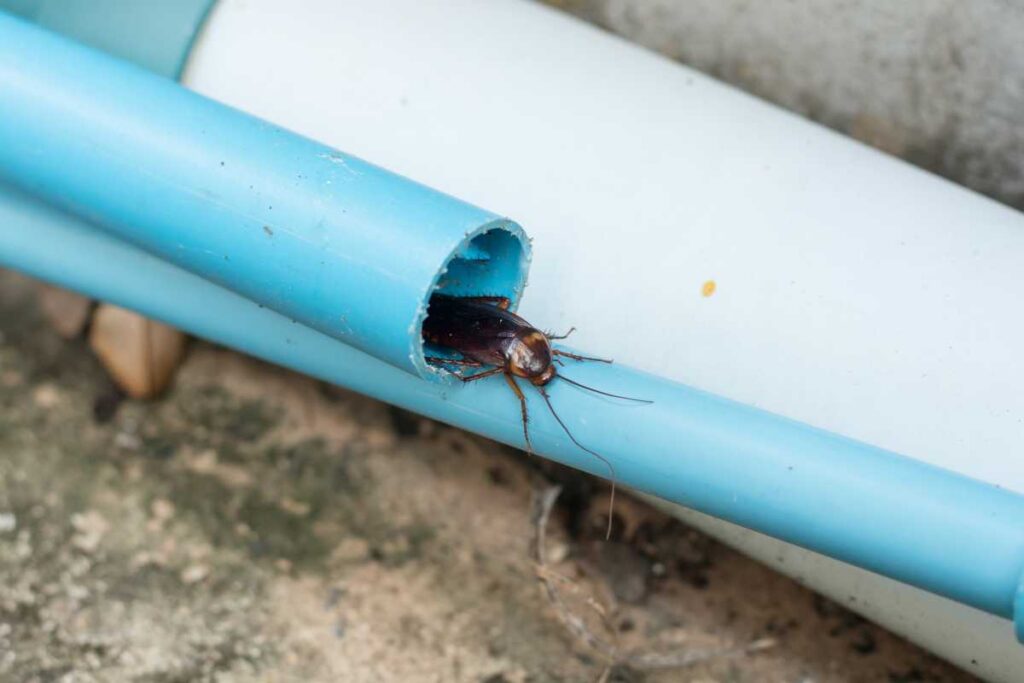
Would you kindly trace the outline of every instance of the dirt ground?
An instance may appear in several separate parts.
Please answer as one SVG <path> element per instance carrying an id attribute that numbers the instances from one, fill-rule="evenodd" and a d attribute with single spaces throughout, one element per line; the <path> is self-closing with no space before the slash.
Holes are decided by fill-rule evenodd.
<path id="1" fill-rule="evenodd" d="M 616 503 L 616 534 L 603 541 L 608 490 L 603 484 L 477 437 L 207 344 L 194 341 L 173 390 L 158 402 L 121 401 L 83 342 L 64 342 L 40 320 L 31 282 L 2 273 L 0 293 L 0 681 L 459 681 L 509 683 L 560 681 L 691 682 L 967 681 L 975 679 L 824 599 L 623 494 Z M 540 584 L 533 554 L 535 496 L 555 483 L 563 487 L 547 528 L 545 577 L 566 607 L 558 610 Z M 618 665 L 582 641 L 562 620 L 578 618 L 592 636 L 615 648 Z M 665 666 L 714 649 L 725 654 L 684 667 Z"/>

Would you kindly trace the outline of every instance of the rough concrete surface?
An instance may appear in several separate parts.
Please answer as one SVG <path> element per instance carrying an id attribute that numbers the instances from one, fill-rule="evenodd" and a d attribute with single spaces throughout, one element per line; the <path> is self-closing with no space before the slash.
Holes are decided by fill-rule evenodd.
<path id="1" fill-rule="evenodd" d="M 738 0 L 548 0 L 556 5 L 686 64 L 1018 208 L 1024 208 L 1024 6 L 1019 0 L 914 0 L 895 2 L 889 0 L 757 2 Z"/>
<path id="2" fill-rule="evenodd" d="M 43 319 L 31 282 L 6 272 L 0 284 L 0 681 L 464 681 L 495 683 L 562 681 L 892 681 L 966 681 L 972 678 L 843 609 L 636 501 L 618 497 L 614 538 L 603 540 L 608 490 L 601 484 L 499 445 L 207 344 L 195 342 L 170 394 L 151 402 L 119 399 L 83 340 L 64 341 Z M 565 628 L 559 617 L 582 618 L 591 634 L 650 661 L 710 650 L 742 650 L 681 669 L 614 667 Z M 564 486 L 548 529 L 546 578 L 555 585 L 569 612 L 558 612 L 541 589 L 532 555 L 531 496 L 553 482 Z M 744 653 L 743 646 L 768 639 L 768 648 Z"/>

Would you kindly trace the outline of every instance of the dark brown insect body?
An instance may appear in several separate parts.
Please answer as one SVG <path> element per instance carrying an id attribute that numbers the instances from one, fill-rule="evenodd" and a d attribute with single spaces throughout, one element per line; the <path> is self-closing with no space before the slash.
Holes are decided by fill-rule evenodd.
<path id="1" fill-rule="evenodd" d="M 528 451 L 533 452 L 529 435 L 527 402 L 516 378 L 525 379 L 536 387 L 556 420 L 575 445 L 598 458 L 608 467 L 613 483 L 612 496 L 614 492 L 615 471 L 610 462 L 600 454 L 582 445 L 572 434 L 555 411 L 545 387 L 557 377 L 582 388 L 599 394 L 641 402 L 650 402 L 611 394 L 586 386 L 559 374 L 554 363 L 562 364 L 560 357 L 581 361 L 612 362 L 607 360 L 581 356 L 552 348 L 550 340 L 564 338 L 569 334 L 557 336 L 545 334 L 508 309 L 509 300 L 501 297 L 457 297 L 435 294 L 431 299 L 427 317 L 423 326 L 423 338 L 427 343 L 459 353 L 461 358 L 426 357 L 432 365 L 479 369 L 474 374 L 452 373 L 465 383 L 501 374 L 520 402 L 524 437 Z"/>
<path id="2" fill-rule="evenodd" d="M 428 316 L 423 327 L 423 338 L 432 344 L 459 352 L 463 358 L 453 364 L 475 367 L 492 366 L 492 374 L 502 371 L 528 380 L 538 386 L 547 385 L 556 374 L 553 362 L 554 353 L 548 337 L 519 316 L 507 310 L 508 299 L 459 298 L 436 295 L 431 300 Z M 445 359 L 432 359 L 441 365 Z"/>

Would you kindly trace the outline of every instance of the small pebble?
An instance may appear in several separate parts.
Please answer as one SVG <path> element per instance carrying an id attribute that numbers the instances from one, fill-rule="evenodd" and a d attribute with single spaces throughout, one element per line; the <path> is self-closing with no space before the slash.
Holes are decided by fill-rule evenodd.
<path id="1" fill-rule="evenodd" d="M 47 384 L 42 384 L 33 391 L 32 397 L 35 404 L 41 408 L 48 409 L 56 406 L 60 399 L 59 391 L 53 385 Z"/>
<path id="2" fill-rule="evenodd" d="M 157 519 L 163 521 L 170 519 L 175 514 L 175 507 L 173 503 L 165 499 L 160 498 L 153 501 L 151 505 L 151 514 Z"/>
<path id="3" fill-rule="evenodd" d="M 181 574 L 181 580 L 186 584 L 194 584 L 202 581 L 209 575 L 209 569 L 206 565 L 198 564 L 193 564 L 184 569 Z"/>
<path id="4" fill-rule="evenodd" d="M 81 551 L 88 553 L 95 551 L 110 527 L 109 522 L 100 514 L 93 510 L 82 513 L 77 513 L 71 516 L 71 524 L 76 532 L 72 539 L 72 544 Z"/>
<path id="5" fill-rule="evenodd" d="M 567 544 L 559 542 L 552 542 L 548 544 L 546 560 L 549 564 L 559 564 L 569 556 L 569 547 Z"/>

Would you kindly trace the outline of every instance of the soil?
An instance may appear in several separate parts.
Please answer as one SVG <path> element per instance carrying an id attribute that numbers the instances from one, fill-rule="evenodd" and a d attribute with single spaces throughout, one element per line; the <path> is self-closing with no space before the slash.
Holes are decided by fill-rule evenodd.
<path id="1" fill-rule="evenodd" d="M 149 403 L 121 398 L 82 341 L 64 341 L 41 320 L 33 282 L 2 273 L 0 293 L 0 681 L 458 681 L 512 683 L 560 681 L 691 682 L 971 681 L 976 679 L 620 492 L 612 540 L 603 540 L 608 491 L 605 484 L 495 443 L 205 343 L 194 342 L 170 393 Z M 547 529 L 545 575 L 569 609 L 560 613 L 542 589 L 533 555 L 532 499 L 555 482 L 563 488 Z M 617 665 L 576 638 L 559 617 L 581 619 L 586 629 L 633 663 Z M 682 655 L 722 650 L 726 653 L 686 667 L 654 668 Z"/>

